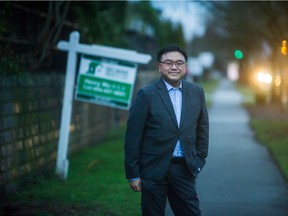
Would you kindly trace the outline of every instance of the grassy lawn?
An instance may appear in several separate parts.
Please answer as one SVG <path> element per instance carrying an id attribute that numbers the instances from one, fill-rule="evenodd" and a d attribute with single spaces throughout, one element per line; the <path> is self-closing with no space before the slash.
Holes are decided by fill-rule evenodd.
<path id="1" fill-rule="evenodd" d="M 288 113 L 283 110 L 280 105 L 266 104 L 258 105 L 254 103 L 253 96 L 253 91 L 249 87 L 245 86 L 238 86 L 238 88 L 242 94 L 244 98 L 244 105 L 250 115 L 251 119 L 250 124 L 254 131 L 255 131 L 255 135 L 259 142 L 267 147 L 271 154 L 287 181 L 288 181 L 288 138 L 287 134 L 288 128 Z"/>
<path id="2" fill-rule="evenodd" d="M 94 216 L 96 215 L 103 216 L 107 215 L 112 216 L 116 215 L 135 216 L 140 215 L 140 193 L 132 192 L 124 175 L 123 158 L 123 129 L 116 134 L 112 134 L 110 139 L 97 146 L 84 149 L 70 158 L 70 166 L 68 180 L 64 181 L 58 180 L 52 172 L 49 178 L 45 177 L 38 179 L 35 184 L 25 188 L 12 197 L 4 204 L 5 208 L 11 211 L 15 211 L 13 215 L 41 215 L 45 216 L 52 215 L 77 215 Z"/>
<path id="3" fill-rule="evenodd" d="M 219 80 L 217 79 L 210 79 L 197 83 L 201 86 L 202 86 L 205 92 L 206 101 L 207 107 L 210 107 L 212 104 L 212 95 L 214 91 L 217 87 L 219 83 Z"/>
<path id="4" fill-rule="evenodd" d="M 256 135 L 260 142 L 261 143 L 268 147 L 269 150 L 282 171 L 282 172 L 285 177 L 287 181 L 288 179 L 288 138 L 287 134 L 288 128 L 288 123 L 287 121 L 275 120 L 271 120 L 263 119 L 255 117 L 251 120 L 251 124 L 253 128 L 255 131 Z"/>

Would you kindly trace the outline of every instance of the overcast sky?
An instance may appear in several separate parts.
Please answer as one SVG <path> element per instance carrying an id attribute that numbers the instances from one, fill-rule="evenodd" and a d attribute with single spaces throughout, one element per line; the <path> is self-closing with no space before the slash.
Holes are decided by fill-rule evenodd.
<path id="1" fill-rule="evenodd" d="M 195 35 L 200 36 L 202 36 L 205 32 L 205 23 L 206 15 L 205 8 L 204 8 L 198 3 L 194 1 L 187 1 L 182 0 L 178 1 L 164 0 L 152 0 L 152 4 L 153 6 L 162 10 L 162 14 L 163 18 L 167 18 L 172 20 L 174 22 L 178 22 L 182 24 L 186 40 L 191 40 Z"/>

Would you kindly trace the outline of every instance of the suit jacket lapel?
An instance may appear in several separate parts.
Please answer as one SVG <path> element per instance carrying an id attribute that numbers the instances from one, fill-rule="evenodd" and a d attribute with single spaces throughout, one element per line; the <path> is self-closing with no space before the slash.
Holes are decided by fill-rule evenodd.
<path id="1" fill-rule="evenodd" d="M 193 109 L 193 106 L 196 106 L 192 104 L 196 101 L 193 100 L 193 92 L 190 92 L 188 88 L 188 85 L 186 85 L 185 81 L 182 81 L 182 108 L 181 113 L 180 124 L 179 128 L 182 127 L 185 121 L 183 120 L 187 119 L 185 120 L 189 119 L 189 115 L 191 115 L 191 109 Z"/>
<path id="2" fill-rule="evenodd" d="M 170 115 L 173 120 L 173 121 L 177 128 L 178 128 L 178 125 L 176 117 L 174 110 L 173 105 L 172 103 L 166 86 L 162 79 L 160 79 L 160 81 L 158 83 L 158 88 L 160 96 L 161 99 L 164 105 L 168 111 Z"/>

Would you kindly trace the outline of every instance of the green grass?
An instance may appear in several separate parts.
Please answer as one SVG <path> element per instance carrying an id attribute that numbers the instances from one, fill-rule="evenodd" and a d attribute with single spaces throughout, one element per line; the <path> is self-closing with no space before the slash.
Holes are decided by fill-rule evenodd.
<path id="1" fill-rule="evenodd" d="M 284 120 L 279 118 L 274 120 L 270 118 L 267 118 L 265 112 L 261 113 L 259 110 L 257 117 L 251 116 L 250 124 L 254 131 L 256 136 L 260 143 L 266 146 L 270 152 L 272 156 L 278 165 L 284 177 L 288 182 L 288 138 L 287 134 L 288 128 L 288 122 Z M 243 97 L 243 103 L 247 106 L 254 106 L 255 104 L 254 95 L 254 91 L 247 85 L 242 85 L 238 84 L 237 89 L 242 93 Z"/>
<path id="2" fill-rule="evenodd" d="M 219 83 L 219 80 L 217 79 L 207 79 L 207 80 L 199 82 L 198 84 L 202 86 L 205 92 L 206 101 L 207 107 L 210 107 L 212 104 L 212 95 L 214 91 L 217 87 Z"/>
<path id="3" fill-rule="evenodd" d="M 217 87 L 219 83 L 220 80 L 218 79 L 208 79 L 199 83 L 202 87 L 203 85 L 203 87 L 208 94 L 212 94 Z"/>
<path id="4" fill-rule="evenodd" d="M 240 84 L 236 84 L 236 88 L 240 91 L 243 97 L 243 103 L 247 105 L 250 104 L 254 104 L 255 102 L 255 93 L 252 88 L 251 88 L 247 85 Z"/>
<path id="5" fill-rule="evenodd" d="M 254 118 L 251 121 L 251 125 L 252 127 L 255 131 L 256 135 L 260 142 L 266 146 L 267 146 L 273 157 L 279 166 L 286 180 L 288 180 L 288 139 L 287 135 L 288 127 L 288 122 L 286 121 L 279 121 L 281 120 L 275 121 L 268 120 L 262 119 L 258 119 Z"/>
<path id="6" fill-rule="evenodd" d="M 52 175 L 48 178 L 39 178 L 36 184 L 26 187 L 17 194 L 10 198 L 6 204 L 11 205 L 11 203 L 24 206 L 33 206 L 34 210 L 33 215 L 71 215 L 69 209 L 73 209 L 73 215 L 116 215 L 135 216 L 140 215 L 140 193 L 133 192 L 130 188 L 124 174 L 124 149 L 123 145 L 124 141 L 123 133 L 123 129 L 116 135 L 111 135 L 112 138 L 94 147 L 89 147 L 84 149 L 73 155 L 70 159 L 70 165 L 68 178 L 65 182 Z"/>

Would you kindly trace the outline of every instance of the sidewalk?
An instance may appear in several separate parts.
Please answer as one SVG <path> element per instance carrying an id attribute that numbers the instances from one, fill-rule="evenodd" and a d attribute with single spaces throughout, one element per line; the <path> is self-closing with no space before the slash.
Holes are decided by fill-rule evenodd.
<path id="1" fill-rule="evenodd" d="M 241 107 L 241 96 L 235 89 L 233 83 L 223 80 L 213 96 L 213 105 L 209 111 L 210 123 L 210 143 L 209 154 L 207 160 L 207 164 L 198 178 L 198 190 L 202 212 L 202 216 L 288 216 L 288 192 L 287 185 L 276 165 L 275 165 L 266 148 L 258 143 L 254 138 L 253 132 L 249 126 L 249 117 L 244 108 Z M 168 206 L 165 216 L 174 216 Z"/>

